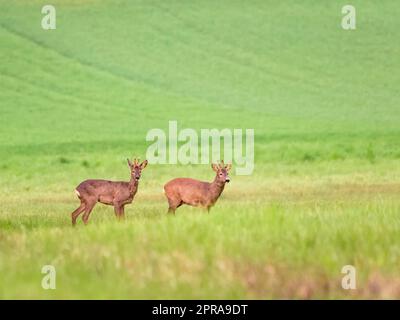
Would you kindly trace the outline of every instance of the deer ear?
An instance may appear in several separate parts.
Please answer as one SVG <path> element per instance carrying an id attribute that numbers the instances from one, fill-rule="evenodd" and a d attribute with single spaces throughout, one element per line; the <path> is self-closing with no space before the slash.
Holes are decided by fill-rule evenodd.
<path id="1" fill-rule="evenodd" d="M 218 165 L 213 163 L 211 165 L 212 169 L 216 172 L 218 171 Z"/>
<path id="2" fill-rule="evenodd" d="M 147 166 L 148 162 L 148 160 L 144 160 L 140 165 L 141 169 L 143 169 Z"/>
<path id="3" fill-rule="evenodd" d="M 232 164 L 227 164 L 225 167 L 228 172 L 232 167 Z"/>
<path id="4" fill-rule="evenodd" d="M 129 167 L 132 167 L 133 166 L 130 160 L 128 158 L 127 160 Z"/>

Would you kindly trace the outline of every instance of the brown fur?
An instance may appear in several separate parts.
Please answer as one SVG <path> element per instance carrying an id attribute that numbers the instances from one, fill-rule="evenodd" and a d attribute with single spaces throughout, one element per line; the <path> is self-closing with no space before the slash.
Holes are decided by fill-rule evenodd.
<path id="1" fill-rule="evenodd" d="M 189 178 L 177 178 L 172 180 L 165 184 L 164 189 L 169 205 L 168 213 L 175 213 L 175 210 L 183 204 L 191 205 L 192 206 L 205 208 L 209 211 L 211 207 L 215 204 L 224 189 L 225 185 L 230 179 L 228 175 L 231 165 L 224 165 L 223 160 L 221 165 L 212 164 L 212 168 L 216 173 L 215 179 L 211 182 L 205 182 Z"/>
<path id="2" fill-rule="evenodd" d="M 97 180 L 90 179 L 84 181 L 78 185 L 75 191 L 81 202 L 80 206 L 72 213 L 72 224 L 76 225 L 76 220 L 80 214 L 84 211 L 83 222 L 87 224 L 91 212 L 96 203 L 100 202 L 104 204 L 114 206 L 114 211 L 118 219 L 124 218 L 124 205 L 132 203 L 132 202 L 136 193 L 137 193 L 141 172 L 146 166 L 148 162 L 145 160 L 139 165 L 138 161 L 135 159 L 133 165 L 128 159 L 128 164 L 131 171 L 131 178 L 129 182 L 119 181 Z"/>

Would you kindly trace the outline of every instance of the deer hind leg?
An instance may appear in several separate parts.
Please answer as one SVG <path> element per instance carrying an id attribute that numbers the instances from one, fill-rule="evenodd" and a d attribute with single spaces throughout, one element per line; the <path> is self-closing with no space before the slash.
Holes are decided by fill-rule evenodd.
<path id="1" fill-rule="evenodd" d="M 179 198 L 168 198 L 169 207 L 168 209 L 168 213 L 172 213 L 175 214 L 176 209 L 182 205 L 183 203 L 181 199 Z"/>
<path id="2" fill-rule="evenodd" d="M 82 218 L 83 221 L 85 225 L 87 225 L 90 214 L 97 201 L 96 200 L 92 200 L 87 202 L 85 208 L 85 212 Z"/>
<path id="3" fill-rule="evenodd" d="M 76 221 L 78 217 L 85 209 L 85 204 L 82 200 L 81 203 L 79 207 L 73 212 L 72 213 L 71 215 L 72 219 L 72 224 L 73 226 L 76 225 Z"/>

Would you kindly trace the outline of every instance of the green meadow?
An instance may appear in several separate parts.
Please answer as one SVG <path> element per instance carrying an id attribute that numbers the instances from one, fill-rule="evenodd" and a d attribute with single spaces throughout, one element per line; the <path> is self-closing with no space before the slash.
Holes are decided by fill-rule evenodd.
<path id="1" fill-rule="evenodd" d="M 57 30 L 42 30 L 41 25 L 43 0 L 0 1 L 0 299 L 174 299 L 261 299 L 278 298 L 319 299 L 400 298 L 400 3 L 392 1 L 353 0 L 357 15 L 357 30 L 344 31 L 341 26 L 343 1 L 246 1 L 53 0 L 57 15 Z M 80 204 L 73 190 L 82 181 L 89 178 L 129 180 L 127 157 L 145 157 L 149 143 L 145 139 L 148 131 L 155 128 L 168 129 L 168 120 L 177 120 L 179 128 L 255 129 L 255 170 L 248 176 L 231 175 L 231 182 L 209 214 L 196 208 L 180 207 L 174 216 L 167 215 L 167 202 L 161 188 L 170 179 L 184 176 L 210 181 L 215 177 L 210 165 L 172 165 L 150 164 L 143 172 L 135 202 L 125 208 L 126 220 L 118 223 L 111 207 L 97 204 L 86 227 L 80 219 L 75 229 L 71 225 L 71 212 Z M 55 290 L 44 290 L 41 285 L 43 265 L 53 265 L 57 273 Z M 345 264 L 356 267 L 356 289 L 344 290 L 341 285 Z"/>

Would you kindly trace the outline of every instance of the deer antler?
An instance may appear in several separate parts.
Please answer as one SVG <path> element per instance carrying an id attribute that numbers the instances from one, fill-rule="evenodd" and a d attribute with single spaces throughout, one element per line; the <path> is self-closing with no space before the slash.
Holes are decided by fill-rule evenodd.
<path id="1" fill-rule="evenodd" d="M 232 164 L 226 164 L 225 165 L 224 160 L 221 160 L 220 164 L 218 164 L 218 166 L 221 170 L 222 169 L 230 170 L 232 166 Z"/>

